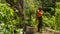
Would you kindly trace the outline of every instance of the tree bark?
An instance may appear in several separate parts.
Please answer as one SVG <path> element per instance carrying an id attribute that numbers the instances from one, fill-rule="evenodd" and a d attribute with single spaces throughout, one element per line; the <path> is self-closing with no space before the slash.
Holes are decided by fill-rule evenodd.
<path id="1" fill-rule="evenodd" d="M 10 6 L 11 8 L 12 6 L 15 11 L 16 9 L 20 12 L 17 12 L 17 15 L 23 19 L 24 19 L 23 8 L 23 0 L 18 0 L 15 2 L 12 0 L 6 0 L 7 3 L 11 5 Z"/>
<path id="2" fill-rule="evenodd" d="M 10 7 L 14 9 L 15 12 L 17 10 L 19 11 L 15 13 L 24 21 L 24 14 L 23 14 L 23 0 L 16 0 L 16 2 L 14 2 L 13 0 L 6 0 L 6 1 L 10 5 Z M 20 26 L 20 24 L 18 24 L 18 26 L 15 27 L 18 28 L 18 26 Z M 14 31 L 14 34 L 16 34 L 16 31 Z M 24 26 L 23 26 L 24 27 Z M 20 28 L 20 27 L 19 28 Z"/>

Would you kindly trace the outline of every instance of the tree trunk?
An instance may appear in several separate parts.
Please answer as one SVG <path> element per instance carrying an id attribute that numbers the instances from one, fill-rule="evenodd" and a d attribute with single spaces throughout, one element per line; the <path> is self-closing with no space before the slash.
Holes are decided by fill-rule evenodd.
<path id="1" fill-rule="evenodd" d="M 6 0 L 6 1 L 10 6 L 10 7 L 14 9 L 15 12 L 17 8 L 18 12 L 15 13 L 23 20 L 22 22 L 24 22 L 24 17 L 23 10 L 23 0 L 16 0 L 16 2 L 15 2 L 12 0 Z M 18 27 L 19 26 L 20 26 L 20 24 L 16 24 L 19 25 L 17 26 L 16 27 L 17 29 Z M 16 31 L 13 33 L 16 34 Z M 23 25 L 23 27 L 24 27 L 24 26 Z"/>

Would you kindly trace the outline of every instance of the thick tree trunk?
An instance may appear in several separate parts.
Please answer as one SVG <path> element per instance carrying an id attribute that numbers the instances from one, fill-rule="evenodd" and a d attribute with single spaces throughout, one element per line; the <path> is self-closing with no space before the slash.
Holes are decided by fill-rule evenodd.
<path id="1" fill-rule="evenodd" d="M 18 0 L 15 2 L 12 0 L 6 0 L 7 3 L 11 5 L 10 6 L 11 8 L 12 6 L 15 11 L 16 9 L 20 12 L 17 12 L 17 15 L 23 19 L 24 19 L 23 8 L 23 0 Z"/>
<path id="2" fill-rule="evenodd" d="M 14 12 L 17 8 L 18 12 L 15 13 L 23 20 L 22 22 L 24 22 L 24 17 L 23 10 L 23 0 L 18 0 L 15 2 L 12 0 L 6 0 L 6 2 L 10 5 L 11 9 L 13 6 Z M 20 27 L 22 25 L 18 24 L 17 24 L 16 28 L 21 28 Z M 14 29 L 14 34 L 16 34 L 16 31 Z M 24 26 L 23 25 L 23 27 L 24 27 Z M 18 26 L 19 26 L 19 27 L 18 27 Z"/>

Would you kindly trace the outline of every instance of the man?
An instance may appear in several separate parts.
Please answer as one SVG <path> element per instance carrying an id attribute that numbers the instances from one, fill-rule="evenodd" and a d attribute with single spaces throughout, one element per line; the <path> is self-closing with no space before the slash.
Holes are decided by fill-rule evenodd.
<path id="1" fill-rule="evenodd" d="M 43 26 L 42 21 L 42 17 L 44 12 L 42 8 L 39 8 L 36 13 L 37 17 L 37 21 L 39 22 L 37 28 L 38 26 L 38 32 L 42 32 L 42 24 Z"/>

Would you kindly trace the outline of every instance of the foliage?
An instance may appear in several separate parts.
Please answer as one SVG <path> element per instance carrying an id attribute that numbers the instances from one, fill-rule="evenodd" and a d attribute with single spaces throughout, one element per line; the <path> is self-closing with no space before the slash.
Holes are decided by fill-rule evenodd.
<path id="1" fill-rule="evenodd" d="M 6 3 L 4 4 L 0 3 L 0 31 L 5 33 L 6 34 L 12 34 L 14 32 L 15 26 L 17 23 L 21 23 L 21 19 L 17 16 L 13 9 L 12 10 L 9 6 L 8 7 Z"/>
<path id="2" fill-rule="evenodd" d="M 38 7 L 39 4 L 37 0 L 36 2 L 33 0 L 26 0 L 25 3 L 26 4 L 24 9 L 25 13 L 24 11 L 25 15 L 25 20 L 28 24 L 28 25 L 32 26 L 36 25 L 36 11 Z"/>
<path id="3" fill-rule="evenodd" d="M 15 25 L 20 24 L 22 24 L 23 20 L 19 17 L 18 17 L 16 13 L 12 8 L 7 5 L 7 3 L 1 3 L 0 1 L 0 32 L 3 32 L 5 34 L 12 34 L 14 31 L 15 29 L 19 34 L 20 30 L 18 29 L 17 29 Z M 52 0 L 47 0 L 49 1 L 45 0 L 43 3 L 45 3 L 44 6 L 44 7 L 48 7 L 46 8 L 45 9 L 43 17 L 43 25 L 44 27 L 48 27 L 55 30 L 59 30 L 60 32 L 60 2 L 55 2 L 56 4 L 53 3 Z M 25 22 L 23 22 L 29 25 L 29 26 L 33 26 L 33 27 L 37 26 L 38 22 L 36 20 L 36 10 L 37 10 L 40 5 L 41 7 L 42 2 L 41 4 L 40 2 L 42 1 L 34 0 L 24 0 L 24 16 Z M 17 0 L 14 0 L 15 3 Z M 55 4 L 56 7 L 54 7 Z M 16 10 L 17 12 L 19 11 L 17 10 Z M 1 1 L 3 0 L 0 0 Z M 46 1 L 47 1 L 48 2 L 46 2 Z M 46 12 L 45 13 L 45 11 L 46 11 Z M 53 14 L 53 15 L 52 16 L 52 14 Z"/>
<path id="4" fill-rule="evenodd" d="M 60 19 L 59 15 L 60 17 L 60 12 L 59 7 L 60 3 L 58 1 L 57 4 L 54 0 L 50 0 L 46 2 L 46 0 L 45 1 L 45 5 L 44 3 L 43 7 L 48 7 L 43 9 L 45 9 L 45 11 L 43 17 L 43 23 L 44 27 L 48 27 L 55 30 L 60 30 L 59 25 L 60 27 L 59 23 L 60 25 L 60 21 L 59 17 Z M 36 2 L 32 0 L 27 1 L 29 0 L 26 0 L 25 10 L 24 14 L 25 12 L 25 17 L 26 23 L 30 24 L 32 26 L 36 26 L 37 22 L 36 21 L 36 11 L 40 4 L 41 5 L 40 3 L 39 5 L 39 1 Z M 29 4 L 29 2 L 30 2 L 30 3 Z M 55 3 L 56 3 L 56 4 L 55 5 Z M 47 5 L 46 6 L 46 4 L 47 4 Z M 27 5 L 27 6 L 26 7 L 26 5 Z M 55 8 L 55 6 L 56 6 L 56 7 Z"/>
<path id="5" fill-rule="evenodd" d="M 59 8 L 60 2 L 56 2 L 56 6 L 55 11 L 56 11 L 54 15 L 54 16 L 49 14 L 48 12 L 45 13 L 43 17 L 44 26 L 47 27 L 51 28 L 55 30 L 59 30 L 60 32 L 60 24 L 59 26 L 60 22 L 60 6 Z"/>

